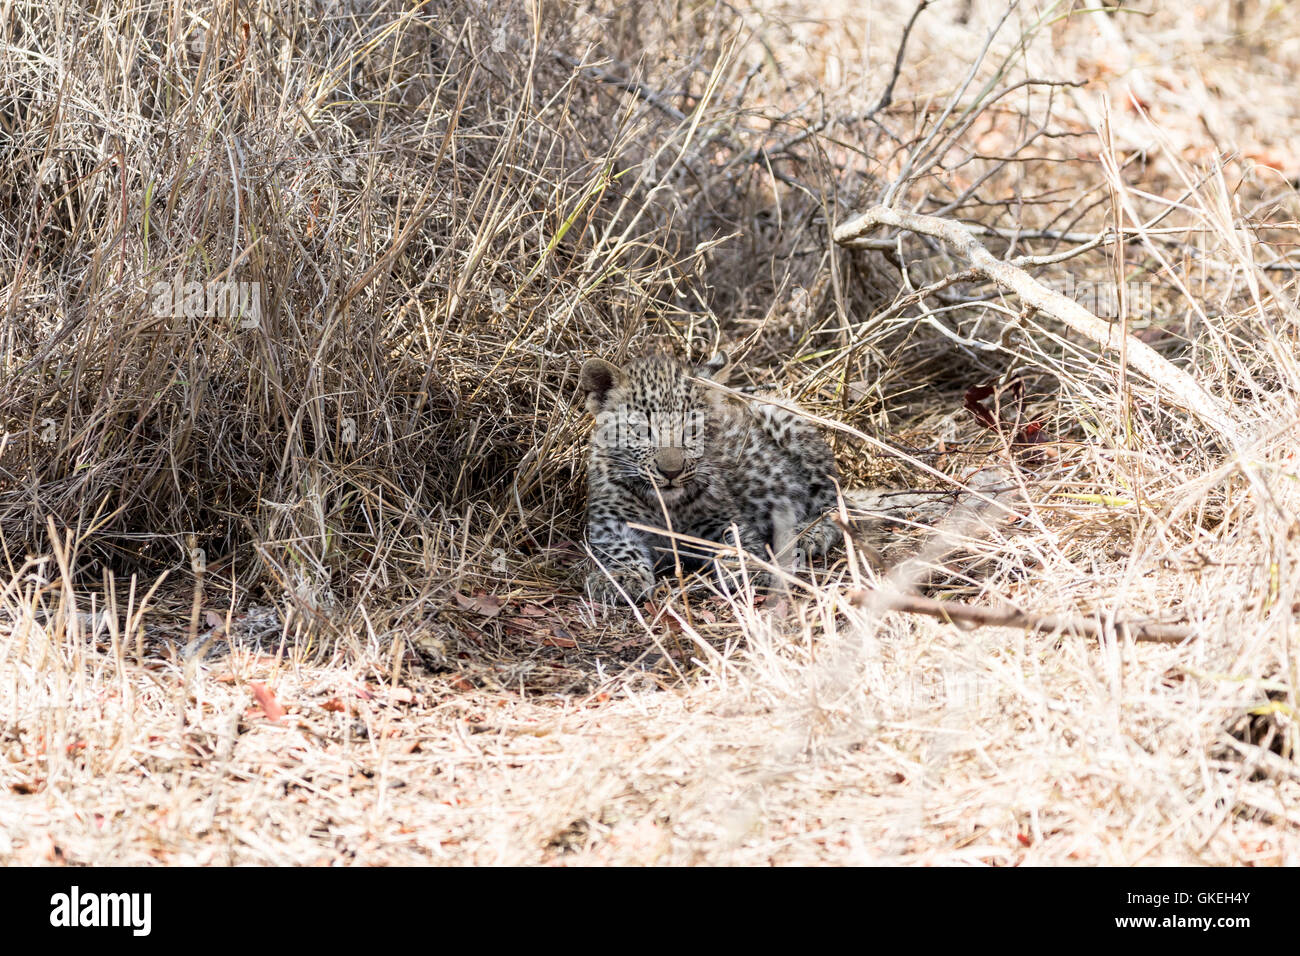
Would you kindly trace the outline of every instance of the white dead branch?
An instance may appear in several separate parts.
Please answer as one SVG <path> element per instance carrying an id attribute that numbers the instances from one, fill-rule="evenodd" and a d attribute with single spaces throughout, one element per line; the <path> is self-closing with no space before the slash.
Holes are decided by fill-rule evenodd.
<path id="1" fill-rule="evenodd" d="M 861 238 L 881 227 L 899 228 L 943 240 L 970 263 L 973 270 L 1001 287 L 1018 295 L 1025 304 L 1055 318 L 1099 347 L 1103 353 L 1118 352 L 1121 359 L 1164 391 L 1174 403 L 1225 436 L 1233 431 L 1224 406 L 1186 373 L 1173 365 L 1146 344 L 1104 321 L 1075 301 L 1045 286 L 1017 266 L 993 256 L 976 238 L 970 229 L 956 221 L 879 206 L 875 206 L 834 228 L 833 237 L 838 244 L 851 247 Z"/>

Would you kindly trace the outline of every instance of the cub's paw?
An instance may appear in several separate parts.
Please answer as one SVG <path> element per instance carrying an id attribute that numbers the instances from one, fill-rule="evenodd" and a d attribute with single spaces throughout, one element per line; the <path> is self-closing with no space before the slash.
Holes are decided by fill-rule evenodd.
<path id="1" fill-rule="evenodd" d="M 597 568 L 592 569 L 587 576 L 585 586 L 587 594 L 595 601 L 606 604 L 622 604 L 630 600 L 638 602 L 653 590 L 655 580 L 653 572 L 650 568 L 624 567 Z"/>
<path id="2" fill-rule="evenodd" d="M 802 535 L 798 541 L 802 559 L 818 558 L 828 555 L 843 539 L 843 533 L 835 520 L 835 515 L 831 514 L 823 517 Z"/>

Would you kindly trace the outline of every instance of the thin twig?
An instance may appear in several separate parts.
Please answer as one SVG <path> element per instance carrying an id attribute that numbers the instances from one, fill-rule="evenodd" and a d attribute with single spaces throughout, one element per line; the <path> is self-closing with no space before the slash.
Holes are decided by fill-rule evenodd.
<path id="1" fill-rule="evenodd" d="M 873 110 L 866 115 L 865 119 L 869 119 L 877 113 L 887 108 L 892 102 L 893 92 L 901 71 L 909 38 L 916 21 L 932 0 L 920 0 L 904 29 L 897 52 L 893 71 L 881 98 Z"/>
<path id="2" fill-rule="evenodd" d="M 893 70 L 880 99 L 875 106 L 866 112 L 853 116 L 837 116 L 825 115 L 815 123 L 771 149 L 761 145 L 748 150 L 735 161 L 741 165 L 753 162 L 765 154 L 770 157 L 790 155 L 790 151 L 823 131 L 833 123 L 837 125 L 848 125 L 871 121 L 876 115 L 891 105 L 895 86 L 900 76 L 910 35 L 919 16 L 934 0 L 920 0 L 903 31 L 897 51 Z"/>
<path id="3" fill-rule="evenodd" d="M 617 88 L 624 92 L 632 94 L 664 113 L 677 122 L 683 122 L 688 118 L 685 113 L 667 101 L 661 93 L 638 81 L 625 76 L 617 75 L 597 66 L 585 65 L 573 57 L 556 53 L 556 60 L 600 82 Z"/>

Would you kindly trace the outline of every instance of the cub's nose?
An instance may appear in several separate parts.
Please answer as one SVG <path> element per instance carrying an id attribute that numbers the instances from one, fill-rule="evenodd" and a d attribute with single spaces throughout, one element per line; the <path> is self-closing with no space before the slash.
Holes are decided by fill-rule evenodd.
<path id="1" fill-rule="evenodd" d="M 670 480 L 677 477 L 684 469 L 684 457 L 681 449 L 669 448 L 659 449 L 654 458 L 654 462 L 657 469 L 665 478 Z"/>

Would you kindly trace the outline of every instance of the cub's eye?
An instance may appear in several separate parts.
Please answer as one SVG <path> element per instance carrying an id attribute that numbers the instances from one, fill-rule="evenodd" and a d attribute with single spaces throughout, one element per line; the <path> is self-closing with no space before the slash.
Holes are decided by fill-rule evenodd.
<path id="1" fill-rule="evenodd" d="M 706 417 L 701 413 L 691 411 L 682 416 L 680 423 L 680 433 L 681 447 L 687 449 L 688 453 L 697 457 L 701 455 L 706 447 Z"/>

